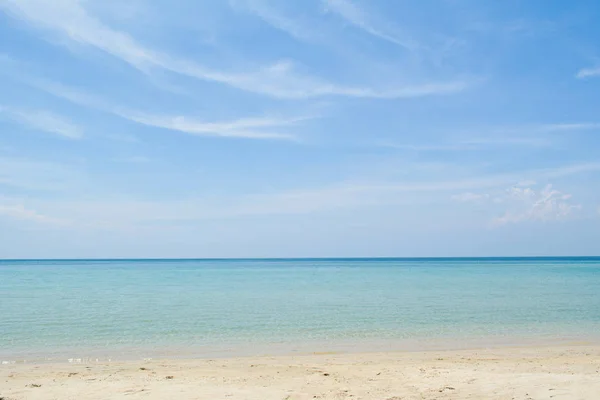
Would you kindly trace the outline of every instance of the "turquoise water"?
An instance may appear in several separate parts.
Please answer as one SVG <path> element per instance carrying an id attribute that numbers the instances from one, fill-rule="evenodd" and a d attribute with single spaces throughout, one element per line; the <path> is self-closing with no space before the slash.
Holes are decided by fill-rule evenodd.
<path id="1" fill-rule="evenodd" d="M 0 261 L 0 359 L 8 359 L 36 355 L 103 354 L 132 352 L 147 355 L 167 349 L 191 352 L 216 348 L 258 348 L 262 346 L 337 343 L 368 343 L 423 339 L 466 339 L 494 337 L 527 338 L 586 338 L 598 336 L 600 329 L 600 258 L 549 258 L 545 259 L 389 259 L 273 260 L 156 260 Z"/>

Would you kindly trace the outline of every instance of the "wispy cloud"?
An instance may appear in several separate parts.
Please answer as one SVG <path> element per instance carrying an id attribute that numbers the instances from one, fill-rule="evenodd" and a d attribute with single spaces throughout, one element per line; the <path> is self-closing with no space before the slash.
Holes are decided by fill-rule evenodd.
<path id="1" fill-rule="evenodd" d="M 481 133 L 477 136 L 472 136 L 461 140 L 463 144 L 480 145 L 519 145 L 537 147 L 544 147 L 552 145 L 551 134 L 586 131 L 600 130 L 600 123 L 596 122 L 567 122 L 563 123 L 527 124 L 516 126 L 505 126 L 480 129 Z"/>
<path id="2" fill-rule="evenodd" d="M 0 187 L 5 186 L 22 190 L 48 191 L 65 190 L 75 187 L 80 190 L 84 190 L 78 184 L 85 180 L 80 175 L 80 168 L 73 166 L 18 157 L 0 157 Z"/>
<path id="3" fill-rule="evenodd" d="M 92 229 L 122 229 L 145 227 L 153 223 L 180 223 L 188 224 L 203 220 L 237 218 L 245 216 L 298 215 L 345 210 L 359 209 L 420 201 L 425 196 L 434 201 L 447 201 L 449 192 L 456 191 L 468 191 L 455 196 L 453 200 L 465 202 L 475 201 L 480 203 L 491 202 L 497 207 L 502 206 L 511 212 L 501 212 L 494 225 L 528 220 L 550 220 L 566 218 L 576 211 L 578 205 L 570 203 L 568 195 L 554 191 L 551 187 L 538 191 L 524 185 L 510 186 L 510 190 L 503 189 L 525 176 L 533 176 L 547 178 L 600 170 L 600 164 L 564 166 L 546 170 L 534 170 L 502 175 L 490 175 L 454 180 L 437 180 L 418 182 L 371 183 L 351 182 L 342 182 L 321 187 L 249 194 L 226 198 L 197 197 L 178 200 L 123 200 L 113 197 L 76 200 L 38 202 L 53 215 L 72 221 L 86 221 L 71 227 L 86 227 Z M 529 195 L 530 189 L 535 195 Z M 502 197 L 502 201 L 495 200 Z"/>
<path id="4" fill-rule="evenodd" d="M 474 191 L 484 189 L 497 190 L 517 182 L 524 182 L 522 177 L 532 177 L 548 179 L 592 171 L 600 171 L 600 163 L 592 164 L 571 165 L 541 170 L 522 171 L 517 173 L 489 175 L 455 180 L 437 180 L 417 182 L 370 183 L 346 182 L 313 189 L 287 191 L 278 193 L 244 196 L 237 204 L 220 210 L 213 215 L 231 216 L 263 214 L 298 214 L 316 212 L 333 209 L 356 208 L 389 204 L 396 204 L 405 197 L 398 194 L 425 194 L 429 193 L 437 197 L 448 198 L 446 193 L 459 190 L 470 190 L 473 191 L 457 195 L 453 200 L 466 202 L 471 201 L 495 201 L 495 197 L 486 193 L 475 193 Z M 516 186 L 517 189 L 528 190 L 520 186 Z M 537 209 L 542 206 L 537 205 L 535 213 L 540 213 Z"/>
<path id="5" fill-rule="evenodd" d="M 391 28 L 381 21 L 376 21 L 374 17 L 349 0 L 322 0 L 327 10 L 338 15 L 351 24 L 359 28 L 373 36 L 403 47 L 409 50 L 414 50 L 422 46 L 417 41 L 405 34 L 400 34 L 398 28 Z"/>
<path id="6" fill-rule="evenodd" d="M 422 152 L 433 152 L 456 151 L 460 151 L 477 150 L 479 147 L 468 143 L 455 143 L 431 144 L 400 144 L 394 143 L 384 142 L 377 145 L 386 148 L 402 150 Z"/>
<path id="7" fill-rule="evenodd" d="M 584 122 L 573 122 L 547 123 L 527 124 L 512 126 L 486 127 L 479 129 L 486 134 L 480 138 L 467 139 L 472 142 L 483 141 L 487 139 L 500 141 L 502 140 L 518 142 L 520 139 L 527 140 L 531 139 L 530 134 L 537 134 L 561 132 L 569 132 L 593 130 L 600 130 L 600 123 L 596 122 Z"/>
<path id="8" fill-rule="evenodd" d="M 428 152 L 457 151 L 470 151 L 491 148 L 515 146 L 541 148 L 555 146 L 557 137 L 553 134 L 583 131 L 600 131 L 600 123 L 588 122 L 570 123 L 531 124 L 493 128 L 489 127 L 481 128 L 476 136 L 471 133 L 449 134 L 446 142 L 438 140 L 436 144 L 422 143 L 410 144 L 383 142 L 378 144 L 378 146 L 402 150 Z"/>
<path id="9" fill-rule="evenodd" d="M 545 178 L 556 178 L 568 176 L 577 174 L 582 173 L 600 171 L 600 163 L 596 162 L 591 162 L 589 163 L 583 163 L 561 166 L 563 167 L 541 169 L 533 171 L 534 172 L 526 175 L 527 177 L 535 179 L 536 177 Z"/>
<path id="10" fill-rule="evenodd" d="M 268 24 L 298 40 L 310 42 L 325 40 L 322 36 L 317 34 L 314 28 L 312 29 L 298 22 L 298 18 L 290 18 L 282 13 L 269 2 L 264 0 L 230 0 L 229 4 L 236 10 L 245 11 L 251 13 L 260 18 Z"/>
<path id="11" fill-rule="evenodd" d="M 281 61 L 246 72 L 228 72 L 207 67 L 192 61 L 171 56 L 157 51 L 143 45 L 126 33 L 112 29 L 88 13 L 79 0 L 64 0 L 60 2 L 49 2 L 41 0 L 4 0 L 1 4 L 17 17 L 25 20 L 34 25 L 57 32 L 75 42 L 94 47 L 122 60 L 145 73 L 149 73 L 156 68 L 207 81 L 217 82 L 242 90 L 280 98 L 296 99 L 323 96 L 339 96 L 373 98 L 395 98 L 416 97 L 457 92 L 462 90 L 467 86 L 467 82 L 460 80 L 445 82 L 433 82 L 395 87 L 391 86 L 387 83 L 378 87 L 346 86 L 333 83 L 314 77 L 297 73 L 291 61 Z"/>
<path id="12" fill-rule="evenodd" d="M 583 173 L 596 172 L 600 171 L 600 163 L 582 163 L 542 169 L 536 169 L 500 174 L 491 174 L 468 177 L 461 179 L 444 179 L 413 182 L 386 182 L 382 183 L 372 182 L 365 183 L 355 182 L 347 182 L 322 188 L 305 191 L 296 191 L 288 192 L 285 196 L 297 197 L 309 193 L 311 197 L 323 193 L 329 196 L 334 193 L 338 194 L 340 199 L 360 193 L 365 193 L 370 196 L 378 196 L 386 193 L 393 194 L 401 193 L 438 192 L 443 192 L 459 190 L 469 190 L 491 188 L 499 188 L 519 182 L 526 186 L 530 186 L 534 179 L 548 179 L 559 178 Z"/>
<path id="13" fill-rule="evenodd" d="M 48 111 L 42 110 L 24 110 L 0 106 L 0 117 L 5 116 L 5 117 L 33 130 L 55 134 L 68 139 L 82 139 L 84 130 L 64 117 Z"/>
<path id="14" fill-rule="evenodd" d="M 379 146 L 394 149 L 419 152 L 447 152 L 474 151 L 486 149 L 495 149 L 499 147 L 515 146 L 532 147 L 546 147 L 551 145 L 552 141 L 546 138 L 533 137 L 529 138 L 511 137 L 502 137 L 498 138 L 490 137 L 479 137 L 438 144 L 407 144 L 385 143 L 380 144 Z"/>
<path id="15" fill-rule="evenodd" d="M 40 213 L 32 209 L 27 208 L 22 204 L 0 204 L 0 216 L 7 217 L 12 219 L 45 224 L 58 225 L 65 225 L 67 221 L 60 219 L 47 216 Z"/>
<path id="16" fill-rule="evenodd" d="M 490 196 L 488 193 L 480 194 L 469 192 L 465 192 L 465 193 L 454 195 L 451 198 L 452 200 L 460 202 L 476 202 L 484 200 L 487 200 Z"/>
<path id="17" fill-rule="evenodd" d="M 294 135 L 274 132 L 262 131 L 260 129 L 269 129 L 276 127 L 289 126 L 303 119 L 301 118 L 284 119 L 270 118 L 251 118 L 220 122 L 205 122 L 192 118 L 181 116 L 172 117 L 152 115 L 137 114 L 126 112 L 117 113 L 122 117 L 144 125 L 178 131 L 195 135 L 214 135 L 222 137 L 229 137 L 255 139 L 274 139 L 297 140 Z"/>
<path id="18" fill-rule="evenodd" d="M 518 187 L 528 187 L 533 186 L 537 184 L 537 182 L 533 180 L 524 180 L 519 182 L 515 185 Z"/>
<path id="19" fill-rule="evenodd" d="M 303 121 L 317 117 L 311 115 L 288 117 L 265 117 L 242 118 L 227 121 L 211 122 L 204 121 L 195 117 L 178 115 L 172 116 L 151 114 L 127 109 L 125 107 L 117 106 L 97 97 L 68 86 L 35 78 L 26 77 L 22 80 L 31 86 L 76 104 L 116 115 L 127 120 L 148 126 L 182 132 L 193 135 L 214 136 L 234 138 L 290 140 L 295 141 L 300 140 L 294 135 L 290 133 L 272 131 L 274 129 L 289 128 Z"/>
<path id="20" fill-rule="evenodd" d="M 556 132 L 569 131 L 592 130 L 600 130 L 600 123 L 593 123 L 586 122 L 582 123 L 563 123 L 545 124 L 529 127 L 525 127 L 521 129 L 528 129 L 532 130 L 536 132 Z"/>
<path id="21" fill-rule="evenodd" d="M 546 147 L 550 146 L 554 143 L 550 138 L 537 136 L 504 136 L 499 134 L 492 136 L 485 136 L 473 137 L 468 139 L 464 139 L 461 143 L 463 146 L 472 149 L 476 148 L 493 147 L 493 148 L 505 146 L 540 147 Z"/>
<path id="22" fill-rule="evenodd" d="M 138 143 L 140 142 L 139 138 L 133 135 L 124 133 L 123 134 L 117 133 L 113 133 L 111 134 L 107 134 L 105 137 L 108 139 L 113 140 L 118 142 L 131 143 Z"/>
<path id="23" fill-rule="evenodd" d="M 258 204 L 272 204 L 272 211 L 280 208 L 284 210 L 295 209 L 307 212 L 329 208 L 355 207 L 368 205 L 393 204 L 399 201 L 398 193 L 410 194 L 442 193 L 461 190 L 494 189 L 505 187 L 515 182 L 525 182 L 532 179 L 549 179 L 563 177 L 580 173 L 600 171 L 600 163 L 588 163 L 562 166 L 554 168 L 531 170 L 505 174 L 496 174 L 453 180 L 437 180 L 413 182 L 370 183 L 348 182 L 310 190 L 296 190 L 268 196 L 258 196 Z M 468 192 L 453 199 L 461 201 L 481 200 L 492 199 L 491 195 Z"/>
<path id="24" fill-rule="evenodd" d="M 593 77 L 600 76 L 600 67 L 595 67 L 591 68 L 586 68 L 579 70 L 577 74 L 576 73 L 576 77 L 580 79 Z"/>
<path id="25" fill-rule="evenodd" d="M 117 162 L 122 163 L 139 164 L 143 164 L 147 163 L 151 161 L 151 159 L 145 156 L 127 156 L 129 157 L 125 157 L 115 158 L 114 161 Z"/>

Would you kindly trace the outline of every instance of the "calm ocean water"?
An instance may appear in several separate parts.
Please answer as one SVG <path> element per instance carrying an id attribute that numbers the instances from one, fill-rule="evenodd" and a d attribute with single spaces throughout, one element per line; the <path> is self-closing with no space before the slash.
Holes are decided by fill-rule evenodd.
<path id="1" fill-rule="evenodd" d="M 317 343 L 391 343 L 395 341 L 490 338 L 594 338 L 600 336 L 600 258 L 526 258 L 522 259 L 388 259 L 224 260 L 0 261 L 0 360 L 10 360 L 51 355 L 56 357 L 123 354 L 150 355 L 163 351 L 200 352 L 212 349 L 261 348 Z"/>

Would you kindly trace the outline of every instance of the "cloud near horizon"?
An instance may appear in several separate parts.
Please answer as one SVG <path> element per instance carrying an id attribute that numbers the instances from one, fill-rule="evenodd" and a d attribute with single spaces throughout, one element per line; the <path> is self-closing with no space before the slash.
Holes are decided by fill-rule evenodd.
<path id="1" fill-rule="evenodd" d="M 600 202 L 600 163 L 595 151 L 600 145 L 600 121 L 594 101 L 600 91 L 600 74 L 594 63 L 600 29 L 593 24 L 600 12 L 591 0 L 552 8 L 527 5 L 417 1 L 309 0 L 301 2 L 262 0 L 184 1 L 174 8 L 162 1 L 120 3 L 95 0 L 0 0 L 0 37 L 12 38 L 0 44 L 0 228 L 11 233 L 8 241 L 0 244 L 0 258 L 71 256 L 188 256 L 449 255 L 516 255 L 520 252 L 592 253 L 600 251 L 597 206 Z M 528 236 L 527 248 L 513 239 Z M 563 15 L 580 15 L 568 21 Z"/>
<path id="2" fill-rule="evenodd" d="M 452 200 L 468 203 L 487 203 L 493 205 L 495 210 L 502 209 L 501 215 L 491 218 L 491 226 L 500 226 L 530 221 L 560 221 L 574 216 L 577 210 L 581 210 L 582 206 L 573 202 L 572 195 L 554 189 L 551 183 L 540 189 L 531 187 L 536 184 L 527 182 L 526 185 L 518 184 L 502 191 L 491 193 L 474 193 L 468 192 L 453 196 Z"/>

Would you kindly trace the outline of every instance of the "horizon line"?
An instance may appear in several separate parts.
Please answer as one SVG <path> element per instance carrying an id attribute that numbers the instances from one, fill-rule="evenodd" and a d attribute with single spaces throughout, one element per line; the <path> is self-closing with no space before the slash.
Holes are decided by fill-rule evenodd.
<path id="1" fill-rule="evenodd" d="M 431 256 L 395 257 L 289 257 L 208 257 L 204 258 L 200 257 L 166 258 L 0 258 L 0 262 L 15 261 L 354 261 L 352 260 L 361 261 L 383 261 L 404 260 L 408 261 L 413 260 L 483 260 L 538 259 L 600 259 L 600 255 L 588 255 L 572 256 L 563 255 L 559 256 Z"/>

